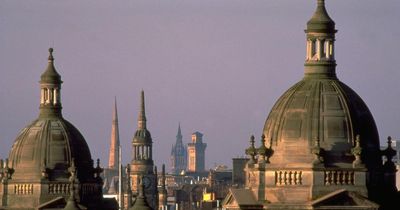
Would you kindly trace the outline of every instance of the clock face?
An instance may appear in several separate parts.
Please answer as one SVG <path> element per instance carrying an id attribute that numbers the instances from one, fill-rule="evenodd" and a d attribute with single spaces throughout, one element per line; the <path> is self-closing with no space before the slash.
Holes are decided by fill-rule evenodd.
<path id="1" fill-rule="evenodd" d="M 147 189 L 148 188 L 151 186 L 151 181 L 149 177 L 144 177 L 143 180 L 144 187 Z"/>

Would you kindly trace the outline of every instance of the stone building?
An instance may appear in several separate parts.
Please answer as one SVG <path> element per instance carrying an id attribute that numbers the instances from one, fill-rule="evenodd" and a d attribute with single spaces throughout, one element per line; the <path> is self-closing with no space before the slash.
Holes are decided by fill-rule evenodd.
<path id="1" fill-rule="evenodd" d="M 108 167 L 104 169 L 103 178 L 104 182 L 103 187 L 103 193 L 105 194 L 114 195 L 118 194 L 119 190 L 119 173 L 121 173 L 119 168 L 120 164 L 120 149 L 119 130 L 118 117 L 117 106 L 117 102 L 115 98 L 112 120 L 111 133 L 110 141 L 109 156 L 109 162 Z"/>
<path id="2" fill-rule="evenodd" d="M 143 179 L 144 188 L 144 192 L 147 202 L 152 209 L 158 209 L 157 175 L 157 171 L 154 165 L 152 149 L 152 144 L 153 144 L 151 135 L 147 128 L 147 122 L 145 114 L 145 109 L 144 90 L 141 91 L 140 108 L 138 120 L 138 127 L 134 135 L 132 142 L 132 160 L 130 166 L 130 173 L 131 181 L 130 179 L 132 193 L 135 197 L 139 191 L 139 184 L 141 183 L 141 179 Z"/>
<path id="3" fill-rule="evenodd" d="M 192 134 L 192 142 L 188 144 L 187 148 L 188 158 L 188 162 L 187 171 L 190 172 L 198 173 L 206 171 L 205 170 L 205 151 L 207 144 L 203 142 L 202 137 L 203 139 L 203 134 L 199 132 L 196 132 Z"/>
<path id="4" fill-rule="evenodd" d="M 62 114 L 61 91 L 62 80 L 54 65 L 53 49 L 49 49 L 48 65 L 40 80 L 40 109 L 38 118 L 20 131 L 9 153 L 9 158 L 5 161 L 1 161 L 0 178 L 0 209 L 22 209 L 26 210 L 33 209 L 72 209 L 118 209 L 102 197 L 102 180 L 100 176 L 102 170 L 99 166 L 99 160 L 95 168 L 89 148 L 83 136 L 70 122 L 64 119 Z"/>
<path id="5" fill-rule="evenodd" d="M 176 138 L 176 143 L 172 146 L 171 153 L 171 172 L 174 174 L 178 174 L 182 172 L 182 171 L 186 171 L 187 163 L 187 149 L 183 143 L 182 141 L 182 137 L 180 123 L 178 127 L 178 132 Z"/>
<path id="6" fill-rule="evenodd" d="M 393 209 L 392 205 L 397 191 L 395 184 L 395 173 L 396 169 L 391 159 L 396 154 L 392 148 L 390 138 L 388 148 L 381 152 L 378 132 L 372 115 L 363 100 L 349 87 L 340 81 L 336 75 L 335 47 L 335 24 L 326 11 L 324 0 L 318 0 L 317 8 L 311 19 L 307 22 L 306 35 L 306 60 L 304 66 L 304 77 L 281 96 L 275 104 L 267 118 L 260 142 L 261 146 L 255 148 L 254 137 L 250 138 L 250 147 L 245 151 L 250 159 L 246 165 L 246 184 L 244 189 L 231 189 L 223 204 L 225 209 Z M 387 156 L 387 161 L 382 165 L 382 155 Z"/>

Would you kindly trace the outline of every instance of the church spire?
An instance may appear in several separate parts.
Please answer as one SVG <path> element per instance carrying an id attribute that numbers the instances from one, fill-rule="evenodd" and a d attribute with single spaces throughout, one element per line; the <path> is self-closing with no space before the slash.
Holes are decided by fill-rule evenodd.
<path id="1" fill-rule="evenodd" d="M 179 122 L 178 129 L 178 130 L 176 138 L 176 146 L 178 143 L 182 143 L 182 139 L 183 137 L 181 133 L 181 127 Z"/>
<path id="2" fill-rule="evenodd" d="M 62 110 L 60 91 L 62 82 L 61 77 L 56 70 L 54 65 L 53 48 L 49 48 L 49 52 L 48 63 L 47 68 L 41 76 L 40 85 L 41 90 L 40 103 L 40 112 L 39 117 L 62 117 L 61 108 Z"/>
<path id="3" fill-rule="evenodd" d="M 317 7 L 312 17 L 307 23 L 307 28 L 305 31 L 307 35 L 307 48 L 305 66 L 305 76 L 308 77 L 336 77 L 336 69 L 335 71 L 336 63 L 334 53 L 335 32 L 336 34 L 337 30 L 335 28 L 335 22 L 330 18 L 326 9 L 324 0 L 317 0 Z"/>
<path id="4" fill-rule="evenodd" d="M 117 101 L 115 96 L 114 105 L 113 116 L 112 121 L 111 138 L 109 156 L 109 168 L 112 169 L 118 169 L 119 163 L 119 146 L 120 148 L 119 133 L 118 117 L 117 108 Z"/>
<path id="5" fill-rule="evenodd" d="M 140 106 L 140 110 L 138 120 L 138 129 L 146 129 L 146 122 L 145 109 L 145 105 L 144 92 L 142 89 L 141 93 Z"/>

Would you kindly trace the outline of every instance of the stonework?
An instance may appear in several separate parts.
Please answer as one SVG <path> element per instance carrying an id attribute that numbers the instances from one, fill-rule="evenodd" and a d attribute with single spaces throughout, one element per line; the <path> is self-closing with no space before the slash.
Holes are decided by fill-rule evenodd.
<path id="1" fill-rule="evenodd" d="M 62 117 L 61 91 L 61 77 L 56 70 L 54 64 L 53 49 L 49 49 L 48 65 L 46 70 L 41 76 L 40 84 L 41 92 L 39 117 L 21 131 L 12 146 L 8 160 L 0 161 L 0 209 L 60 209 L 65 207 L 70 199 L 72 203 L 86 209 L 114 209 L 102 197 L 102 180 L 100 176 L 102 170 L 99 165 L 99 160 L 95 168 L 87 143 L 77 128 Z"/>
<path id="2" fill-rule="evenodd" d="M 307 23 L 306 33 L 307 37 L 304 77 L 281 96 L 272 109 L 266 121 L 261 139 L 260 147 L 256 148 L 254 137 L 250 138 L 250 147 L 245 151 L 249 158 L 245 168 L 246 182 L 244 189 L 232 189 L 224 201 L 224 208 L 230 209 L 391 209 L 386 206 L 389 200 L 393 200 L 396 195 L 395 180 L 395 166 L 391 160 L 396 154 L 391 147 L 391 139 L 388 140 L 388 148 L 380 151 L 378 132 L 372 115 L 364 102 L 353 90 L 339 80 L 336 75 L 336 62 L 334 52 L 336 30 L 334 21 L 329 17 L 323 0 L 318 0 L 317 8 L 313 16 Z M 387 157 L 386 162 L 382 165 L 382 154 Z"/>

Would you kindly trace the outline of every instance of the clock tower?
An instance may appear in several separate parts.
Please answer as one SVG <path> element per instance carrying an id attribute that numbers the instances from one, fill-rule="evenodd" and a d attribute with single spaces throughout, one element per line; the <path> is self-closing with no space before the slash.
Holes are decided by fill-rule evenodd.
<path id="1" fill-rule="evenodd" d="M 154 163 L 152 157 L 152 140 L 150 132 L 147 130 L 146 121 L 145 111 L 144 90 L 141 91 L 140 110 L 138 120 L 138 127 L 133 138 L 132 143 L 132 159 L 130 167 L 131 171 L 131 187 L 133 195 L 137 197 L 141 181 L 141 177 L 143 177 L 144 192 L 147 202 L 152 209 L 158 209 L 158 202 L 157 179 L 157 175 L 155 171 Z"/>

